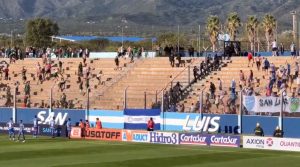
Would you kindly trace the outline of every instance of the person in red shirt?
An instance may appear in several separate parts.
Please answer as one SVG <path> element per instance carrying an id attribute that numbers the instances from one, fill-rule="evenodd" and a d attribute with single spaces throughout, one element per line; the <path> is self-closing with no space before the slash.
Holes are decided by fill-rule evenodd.
<path id="1" fill-rule="evenodd" d="M 85 129 L 89 129 L 90 127 L 89 121 L 87 120 L 86 119 L 85 125 Z"/>
<path id="2" fill-rule="evenodd" d="M 253 56 L 251 52 L 248 52 L 248 56 L 247 54 L 248 60 L 248 67 L 249 67 L 251 60 L 252 62 L 252 68 L 253 66 Z"/>
<path id="3" fill-rule="evenodd" d="M 80 119 L 79 126 L 81 129 L 82 134 L 81 132 L 83 138 L 85 135 L 85 126 L 83 121 L 81 120 L 83 119 Z"/>
<path id="4" fill-rule="evenodd" d="M 154 130 L 154 126 L 155 124 L 152 117 L 150 117 L 150 119 L 147 124 L 147 131 L 153 131 Z"/>
<path id="5" fill-rule="evenodd" d="M 98 119 L 100 118 L 96 118 L 96 129 L 102 129 L 102 124 L 100 120 Z"/>

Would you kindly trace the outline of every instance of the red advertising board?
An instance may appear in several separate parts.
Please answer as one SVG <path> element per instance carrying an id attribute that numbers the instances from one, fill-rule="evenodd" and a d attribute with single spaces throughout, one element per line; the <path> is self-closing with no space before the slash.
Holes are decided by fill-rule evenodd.
<path id="1" fill-rule="evenodd" d="M 113 141 L 122 141 L 122 130 L 112 129 L 101 129 L 91 128 L 87 130 L 86 129 L 85 138 L 88 139 L 100 140 Z"/>
<path id="2" fill-rule="evenodd" d="M 81 136 L 81 128 L 79 127 L 72 127 L 71 132 L 71 138 L 81 138 L 82 134 Z"/>

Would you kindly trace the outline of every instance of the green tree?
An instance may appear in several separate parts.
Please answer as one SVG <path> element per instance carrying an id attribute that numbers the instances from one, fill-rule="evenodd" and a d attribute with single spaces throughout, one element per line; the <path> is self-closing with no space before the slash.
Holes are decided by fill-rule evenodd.
<path id="1" fill-rule="evenodd" d="M 26 38 L 26 44 L 31 46 L 38 47 L 47 47 L 51 45 L 52 44 L 51 37 L 51 36 L 56 35 L 58 35 L 59 31 L 59 29 L 58 25 L 49 19 L 38 18 L 36 19 L 30 20 L 27 22 L 26 29 L 26 35 L 25 40 Z"/>
<path id="2" fill-rule="evenodd" d="M 259 23 L 259 22 L 256 16 L 248 16 L 246 27 L 246 29 L 249 41 L 251 45 L 251 51 L 254 51 L 254 46 L 255 38 L 256 36 Z"/>
<path id="3" fill-rule="evenodd" d="M 212 45 L 213 51 L 216 51 L 216 46 L 217 38 L 219 34 L 220 28 L 220 21 L 218 17 L 219 16 L 216 16 L 210 15 L 207 20 L 206 29 L 210 39 L 210 41 Z"/>
<path id="4" fill-rule="evenodd" d="M 274 34 L 274 30 L 276 26 L 276 19 L 274 18 L 275 17 L 269 14 L 266 14 L 263 19 L 262 24 L 263 27 L 265 32 L 265 35 L 267 43 L 267 51 L 270 51 L 270 42 L 273 38 Z"/>
<path id="5" fill-rule="evenodd" d="M 162 46 L 168 45 L 172 45 L 174 46 L 178 44 L 178 38 L 179 38 L 180 44 L 186 44 L 188 42 L 187 38 L 183 34 L 179 34 L 179 35 L 175 33 L 163 33 L 159 35 L 157 39 L 157 44 L 158 44 Z"/>
<path id="6" fill-rule="evenodd" d="M 230 39 L 234 41 L 235 41 L 236 37 L 237 32 L 238 34 L 238 29 L 241 25 L 241 20 L 237 13 L 236 12 L 232 12 L 234 13 L 230 13 L 228 16 L 227 21 L 227 31 L 228 31 L 230 35 Z"/>

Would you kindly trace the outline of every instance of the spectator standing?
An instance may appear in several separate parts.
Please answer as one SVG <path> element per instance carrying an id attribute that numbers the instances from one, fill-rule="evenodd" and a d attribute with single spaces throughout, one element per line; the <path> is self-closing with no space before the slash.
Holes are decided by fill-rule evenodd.
<path id="1" fill-rule="evenodd" d="M 218 79 L 218 89 L 221 90 L 222 90 L 223 81 L 219 78 Z"/>
<path id="2" fill-rule="evenodd" d="M 280 43 L 280 47 L 278 48 L 280 48 L 280 52 L 283 57 L 285 49 L 283 43 Z"/>
<path id="3" fill-rule="evenodd" d="M 296 47 L 293 41 L 292 44 L 291 43 L 290 47 L 292 58 L 296 58 Z"/>
<path id="4" fill-rule="evenodd" d="M 154 128 L 155 124 L 152 117 L 150 117 L 149 121 L 148 119 L 147 127 L 147 131 L 154 131 Z"/>
<path id="5" fill-rule="evenodd" d="M 253 56 L 251 52 L 248 52 L 247 59 L 248 57 L 248 67 L 250 67 L 250 64 L 252 60 L 252 68 L 253 66 Z"/>
<path id="6" fill-rule="evenodd" d="M 71 131 L 72 127 L 71 118 L 68 118 L 68 120 L 66 124 L 66 129 L 67 127 L 66 131 L 67 129 L 66 133 L 67 132 L 66 136 L 70 139 L 71 137 Z"/>
<path id="7" fill-rule="evenodd" d="M 277 56 L 277 54 L 278 48 L 276 39 L 272 42 L 271 46 L 272 44 L 272 56 Z"/>
<path id="8" fill-rule="evenodd" d="M 100 118 L 96 118 L 96 129 L 102 129 L 102 124 L 100 120 L 98 119 Z"/>
<path id="9" fill-rule="evenodd" d="M 256 67 L 257 65 L 257 69 L 259 72 L 261 65 L 261 56 L 259 55 L 255 57 Z"/>
<path id="10" fill-rule="evenodd" d="M 293 79 L 294 77 L 294 79 L 298 77 L 299 71 L 299 66 L 298 62 L 295 62 L 295 73 Z"/>

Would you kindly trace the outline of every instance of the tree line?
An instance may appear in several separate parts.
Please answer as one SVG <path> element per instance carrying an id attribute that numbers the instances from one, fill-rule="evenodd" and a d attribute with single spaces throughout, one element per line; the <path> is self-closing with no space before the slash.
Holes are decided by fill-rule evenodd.
<path id="1" fill-rule="evenodd" d="M 248 37 L 251 46 L 251 50 L 254 51 L 254 44 L 257 40 L 258 30 L 259 24 L 263 27 L 265 35 L 267 46 L 267 51 L 271 50 L 270 49 L 270 42 L 275 39 L 274 38 L 274 33 L 276 26 L 276 22 L 277 22 L 274 16 L 270 14 L 266 14 L 262 19 L 261 21 L 255 16 L 253 15 L 248 17 L 244 27 Z M 206 25 L 206 31 L 209 37 L 213 50 L 214 51 L 216 51 L 216 45 L 218 38 L 219 33 L 220 35 L 220 20 L 218 16 L 214 15 L 210 15 L 207 20 Z M 225 29 L 230 36 L 230 41 L 235 41 L 240 28 L 242 27 L 242 22 L 240 18 L 236 12 L 234 12 L 229 14 L 226 20 Z"/>

